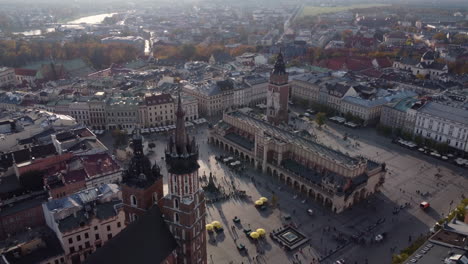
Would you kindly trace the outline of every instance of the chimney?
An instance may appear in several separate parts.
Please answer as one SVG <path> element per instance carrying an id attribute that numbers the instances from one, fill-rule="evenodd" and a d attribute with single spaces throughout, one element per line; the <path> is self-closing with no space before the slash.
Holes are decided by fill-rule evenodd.
<path id="1" fill-rule="evenodd" d="M 468 224 L 468 206 L 466 206 L 465 209 L 465 214 L 464 223 Z"/>

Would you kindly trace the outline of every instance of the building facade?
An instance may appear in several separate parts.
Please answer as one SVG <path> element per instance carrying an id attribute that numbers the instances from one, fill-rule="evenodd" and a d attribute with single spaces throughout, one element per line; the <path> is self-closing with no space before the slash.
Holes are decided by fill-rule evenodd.
<path id="1" fill-rule="evenodd" d="M 185 114 L 185 120 L 187 121 L 191 121 L 195 120 L 199 118 L 198 113 L 198 104 L 197 100 L 193 97 L 188 95 L 182 95 L 182 107 Z"/>
<path id="2" fill-rule="evenodd" d="M 89 105 L 87 101 L 77 101 L 70 104 L 69 105 L 69 114 L 75 119 L 77 123 L 82 124 L 88 126 L 90 125 L 90 110 Z"/>
<path id="3" fill-rule="evenodd" d="M 133 129 L 137 127 L 139 123 L 139 102 L 138 98 L 134 97 L 120 97 L 115 96 L 107 99 L 106 106 L 106 125 L 109 130 L 118 129 Z"/>
<path id="4" fill-rule="evenodd" d="M 139 122 L 142 127 L 148 128 L 153 127 L 164 126 L 173 124 L 174 120 L 174 100 L 170 94 L 154 94 L 152 95 L 146 95 L 143 102 L 139 106 Z"/>
<path id="5" fill-rule="evenodd" d="M 42 205 L 43 210 L 47 226 L 52 229 L 59 240 L 64 252 L 66 264 L 76 264 L 81 263 L 93 252 L 115 236 L 125 227 L 125 217 L 121 202 L 121 193 L 117 185 L 113 184 L 109 184 L 84 190 L 67 197 L 47 202 Z"/>
<path id="6" fill-rule="evenodd" d="M 247 89 L 251 91 L 247 93 L 248 97 L 246 97 L 245 104 L 248 106 L 254 106 L 258 104 L 264 104 L 266 103 L 268 83 L 268 79 L 264 78 L 265 77 L 254 75 L 250 75 L 252 76 L 246 76 L 243 81 L 247 85 Z"/>
<path id="7" fill-rule="evenodd" d="M 184 113 L 182 107 L 181 99 L 179 96 L 178 106 L 176 114 L 176 129 L 173 137 L 171 137 L 166 150 L 165 158 L 168 170 L 168 187 L 169 193 L 162 199 L 162 212 L 164 213 L 166 222 L 179 245 L 177 249 L 177 263 L 207 263 L 205 220 L 206 211 L 204 193 L 199 183 L 198 147 L 194 138 L 191 138 L 186 134 Z"/>
<path id="8" fill-rule="evenodd" d="M 233 81 L 228 79 L 219 81 L 212 80 L 206 81 L 202 83 L 198 83 L 188 84 L 183 87 L 183 92 L 196 98 L 198 105 L 198 110 L 200 115 L 207 117 L 218 116 L 222 115 L 223 111 L 232 106 L 234 102 L 234 85 Z"/>
<path id="9" fill-rule="evenodd" d="M 319 101 L 319 95 L 321 87 L 322 82 L 327 76 L 323 74 L 305 74 L 300 76 L 293 78 L 291 82 L 291 98 L 295 101 L 304 101 L 308 103 L 314 102 L 315 103 Z"/>
<path id="10" fill-rule="evenodd" d="M 90 116 L 89 123 L 92 129 L 105 129 L 106 127 L 106 104 L 104 98 L 100 96 L 99 96 L 92 99 L 88 102 L 89 106 L 89 118 Z"/>
<path id="11" fill-rule="evenodd" d="M 275 62 L 274 68 L 270 75 L 270 82 L 268 86 L 267 93 L 267 113 L 266 113 L 268 122 L 277 125 L 281 123 L 288 123 L 288 106 L 290 87 L 288 80 L 289 76 L 286 70 L 285 64 L 283 60 L 283 56 L 281 52 L 277 56 L 276 64 Z"/>
<path id="12" fill-rule="evenodd" d="M 133 136 L 133 148 L 134 154 L 125 173 L 122 184 L 122 194 L 126 223 L 127 225 L 135 221 L 154 205 L 157 205 L 164 195 L 163 190 L 163 178 L 160 173 L 160 169 L 155 163 L 152 167 L 150 160 L 143 154 L 143 139 L 138 130 Z"/>
<path id="13" fill-rule="evenodd" d="M 209 141 L 243 160 L 284 183 L 292 187 L 298 192 L 307 195 L 319 203 L 329 208 L 334 212 L 339 213 L 377 192 L 383 183 L 386 171 L 385 164 L 380 164 L 364 157 L 352 157 L 300 136 L 238 111 L 223 114 L 223 120 L 211 129 Z"/>
<path id="14" fill-rule="evenodd" d="M 0 69 L 0 87 L 5 87 L 3 86 L 11 85 L 16 83 L 15 76 L 15 72 L 13 68 L 3 67 L 1 68 Z"/>
<path id="15" fill-rule="evenodd" d="M 445 143 L 449 146 L 460 151 L 468 152 L 468 115 L 466 115 L 466 110 L 461 109 L 434 102 L 428 102 L 417 111 L 414 130 L 414 134 L 419 135 L 423 137 L 432 139 L 440 143 Z"/>
<path id="16" fill-rule="evenodd" d="M 412 97 L 408 97 L 398 101 L 398 102 L 388 104 L 383 106 L 381 112 L 380 120 L 379 124 L 389 127 L 393 129 L 400 129 L 406 132 L 413 133 L 416 119 L 417 108 L 419 107 L 419 103 L 420 101 Z"/>

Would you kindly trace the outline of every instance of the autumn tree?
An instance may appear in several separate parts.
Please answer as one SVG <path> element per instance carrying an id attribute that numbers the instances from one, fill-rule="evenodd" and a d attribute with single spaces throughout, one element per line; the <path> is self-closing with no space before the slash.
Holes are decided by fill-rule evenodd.
<path id="1" fill-rule="evenodd" d="M 433 39 L 438 40 L 446 40 L 446 34 L 442 32 L 438 32 L 440 33 L 435 33 L 437 34 L 433 35 Z"/>
<path id="2" fill-rule="evenodd" d="M 322 112 L 318 113 L 317 113 L 315 117 L 315 122 L 319 125 L 319 129 L 320 128 L 325 124 L 326 114 Z"/>
<path id="3" fill-rule="evenodd" d="M 130 45 L 118 44 L 102 44 L 92 39 L 77 39 L 76 41 L 66 43 L 62 45 L 58 42 L 52 42 L 54 43 L 36 41 L 28 42 L 21 40 L 4 40 L 0 41 L 0 64 L 11 67 L 20 67 L 30 62 L 52 58 L 67 60 L 80 58 L 92 64 L 94 67 L 99 69 L 107 67 L 113 63 L 122 63 L 133 59 L 142 52 Z"/>
<path id="4" fill-rule="evenodd" d="M 458 34 L 454 36 L 453 39 L 452 43 L 461 45 L 464 44 L 468 44 L 468 35 L 464 34 Z"/>
<path id="5" fill-rule="evenodd" d="M 181 53 L 182 59 L 189 60 L 193 58 L 196 53 L 196 51 L 195 46 L 194 46 L 190 44 L 184 44 L 181 48 Z"/>

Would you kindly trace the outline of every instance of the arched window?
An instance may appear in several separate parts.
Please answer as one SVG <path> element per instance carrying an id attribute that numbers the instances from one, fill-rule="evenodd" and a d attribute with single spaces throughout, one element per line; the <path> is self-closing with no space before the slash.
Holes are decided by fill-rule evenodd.
<path id="1" fill-rule="evenodd" d="M 137 200 L 136 196 L 132 195 L 130 197 L 130 202 L 132 207 L 137 207 Z"/>
<path id="2" fill-rule="evenodd" d="M 177 210 L 179 207 L 179 203 L 178 199 L 175 199 L 174 202 L 174 206 Z"/>
<path id="3" fill-rule="evenodd" d="M 179 223 L 179 217 L 178 213 L 175 213 L 175 223 Z"/>
<path id="4" fill-rule="evenodd" d="M 138 216 L 137 215 L 133 213 L 129 213 L 129 218 L 130 222 L 133 222 L 137 220 Z"/>

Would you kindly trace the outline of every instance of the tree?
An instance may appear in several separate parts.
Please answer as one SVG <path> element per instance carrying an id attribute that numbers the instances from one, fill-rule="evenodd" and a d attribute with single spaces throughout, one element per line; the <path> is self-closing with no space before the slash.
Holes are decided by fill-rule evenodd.
<path id="1" fill-rule="evenodd" d="M 195 46 L 188 44 L 184 44 L 181 49 L 181 54 L 182 58 L 186 60 L 190 60 L 195 54 L 196 53 L 196 49 Z"/>
<path id="2" fill-rule="evenodd" d="M 354 117 L 351 112 L 348 111 L 345 115 L 345 117 L 346 121 L 350 121 L 353 120 Z"/>
<path id="3" fill-rule="evenodd" d="M 426 79 L 424 75 L 422 74 L 417 74 L 416 77 L 417 78 L 421 80 L 422 80 Z"/>
<path id="4" fill-rule="evenodd" d="M 446 40 L 446 34 L 442 32 L 440 32 L 438 33 L 434 35 L 433 34 L 433 39 L 438 40 Z"/>
<path id="5" fill-rule="evenodd" d="M 415 136 L 414 140 L 417 145 L 419 146 L 423 145 L 424 141 L 424 138 L 420 135 L 416 135 L 418 136 Z"/>
<path id="6" fill-rule="evenodd" d="M 43 189 L 44 183 L 43 178 L 44 174 L 43 172 L 34 170 L 35 171 L 30 171 L 22 174 L 19 178 L 20 184 L 26 189 L 32 191 L 38 191 L 42 189 Z"/>
<path id="7" fill-rule="evenodd" d="M 325 124 L 326 114 L 322 112 L 318 113 L 317 113 L 315 118 L 315 122 L 319 125 L 319 129 L 320 128 Z"/>
<path id="8" fill-rule="evenodd" d="M 462 45 L 463 44 L 467 44 L 468 42 L 468 35 L 464 34 L 458 34 L 453 37 L 453 43 L 456 44 Z"/>
<path id="9" fill-rule="evenodd" d="M 349 38 L 353 36 L 353 32 L 350 30 L 346 30 L 341 33 L 341 37 L 342 41 L 346 42 Z"/>
<path id="10" fill-rule="evenodd" d="M 444 154 L 448 151 L 449 145 L 446 143 L 437 143 L 434 148 L 435 148 L 439 153 Z"/>

